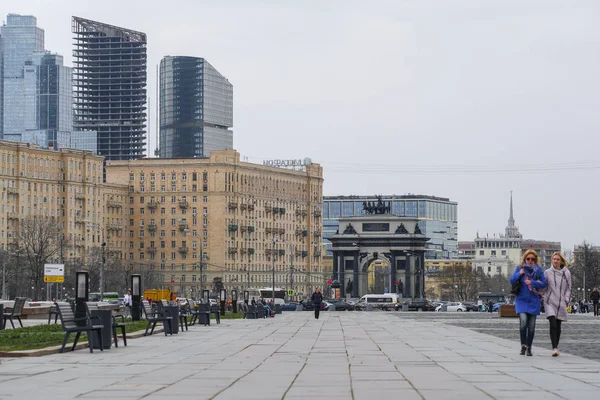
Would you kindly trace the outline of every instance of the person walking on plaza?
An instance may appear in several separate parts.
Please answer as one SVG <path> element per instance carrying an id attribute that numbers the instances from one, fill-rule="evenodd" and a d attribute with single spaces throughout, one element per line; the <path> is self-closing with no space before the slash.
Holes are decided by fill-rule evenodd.
<path id="1" fill-rule="evenodd" d="M 132 298 L 131 291 L 129 290 L 128 289 L 127 294 L 124 295 L 123 302 L 129 315 L 131 316 Z"/>
<path id="2" fill-rule="evenodd" d="M 558 345 L 560 339 L 562 322 L 567 320 L 567 305 L 571 296 L 571 274 L 568 268 L 568 263 L 565 259 L 559 252 L 555 252 L 552 256 L 552 267 L 548 268 L 544 273 L 546 280 L 546 288 L 544 292 L 545 313 L 550 325 L 550 334 L 553 350 L 552 356 L 555 357 L 559 355 Z"/>
<path id="3" fill-rule="evenodd" d="M 540 291 L 546 287 L 546 278 L 542 269 L 538 264 L 538 254 L 533 250 L 529 249 L 524 254 L 521 261 L 521 265 L 517 266 L 510 279 L 511 285 L 518 285 L 519 289 L 515 302 L 516 308 L 516 312 L 519 316 L 520 322 L 520 327 L 521 355 L 533 356 L 531 349 L 535 331 L 536 318 L 540 313 L 541 304 L 540 299 Z"/>
<path id="4" fill-rule="evenodd" d="M 323 297 L 321 293 L 320 288 L 317 287 L 314 293 L 312 294 L 311 299 L 315 308 L 315 318 L 318 319 L 319 317 L 320 310 L 322 301 L 323 301 Z"/>
<path id="5" fill-rule="evenodd" d="M 595 287 L 592 292 L 590 296 L 590 299 L 593 303 L 594 312 L 594 316 L 599 316 L 599 311 L 600 293 L 597 287 Z"/>

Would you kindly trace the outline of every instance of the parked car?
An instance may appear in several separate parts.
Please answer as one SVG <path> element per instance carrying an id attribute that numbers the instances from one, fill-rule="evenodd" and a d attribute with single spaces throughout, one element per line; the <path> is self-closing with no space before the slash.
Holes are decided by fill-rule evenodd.
<path id="1" fill-rule="evenodd" d="M 466 312 L 467 308 L 463 303 L 459 302 L 450 302 L 446 304 L 446 311 L 451 312 Z M 442 305 L 441 305 L 436 308 L 436 311 L 441 311 L 442 309 Z"/>
<path id="2" fill-rule="evenodd" d="M 465 305 L 467 309 L 467 311 L 479 311 L 479 305 L 478 307 L 477 303 L 471 302 L 463 302 L 463 305 Z"/>
<path id="3" fill-rule="evenodd" d="M 281 310 L 284 311 L 295 311 L 298 304 L 299 303 L 293 302 L 289 302 L 291 303 L 286 303 L 282 305 L 281 306 Z"/>
<path id="4" fill-rule="evenodd" d="M 314 311 L 315 307 L 314 308 L 314 303 L 310 300 L 304 300 L 300 301 L 300 303 L 303 307 L 303 311 Z M 325 311 L 326 309 L 326 307 L 325 302 L 322 302 L 320 307 L 321 311 Z"/>
<path id="5" fill-rule="evenodd" d="M 406 305 L 408 305 L 408 311 L 435 311 L 435 306 L 426 299 L 411 299 L 406 302 Z M 396 307 L 396 310 L 402 310 L 402 305 L 400 301 Z"/>
<path id="6" fill-rule="evenodd" d="M 327 302 L 335 306 L 335 311 L 347 311 L 354 310 L 354 305 L 351 305 L 342 299 L 328 299 Z"/>

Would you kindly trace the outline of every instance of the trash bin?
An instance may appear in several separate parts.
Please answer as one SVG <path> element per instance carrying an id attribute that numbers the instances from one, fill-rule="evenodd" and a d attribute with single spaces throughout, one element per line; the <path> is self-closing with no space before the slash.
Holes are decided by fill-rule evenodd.
<path id="1" fill-rule="evenodd" d="M 3 315 L 4 311 L 4 305 L 2 304 L 0 304 L 0 330 L 4 329 L 4 319 Z"/>
<path id="2" fill-rule="evenodd" d="M 402 311 L 407 311 L 405 312 L 409 311 L 409 309 L 408 304 L 403 304 L 402 307 Z"/>
<path id="3" fill-rule="evenodd" d="M 90 313 L 92 317 L 93 317 L 91 321 L 92 325 L 103 325 L 102 334 L 102 349 L 110 349 L 112 342 L 112 310 L 92 310 Z M 91 343 L 94 349 L 100 349 L 100 344 L 96 332 L 92 332 Z"/>
<path id="4" fill-rule="evenodd" d="M 163 328 L 167 334 L 178 334 L 179 328 L 179 306 L 163 306 L 163 311 L 167 317 L 171 317 L 171 326 L 172 332 L 169 328 L 169 325 L 167 321 L 163 321 Z"/>

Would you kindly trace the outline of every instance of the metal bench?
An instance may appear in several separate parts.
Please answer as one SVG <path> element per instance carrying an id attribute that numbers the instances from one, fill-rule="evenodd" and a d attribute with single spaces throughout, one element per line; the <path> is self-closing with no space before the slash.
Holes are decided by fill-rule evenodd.
<path id="1" fill-rule="evenodd" d="M 147 300 L 142 300 L 142 306 L 145 317 L 148 322 L 144 335 L 145 337 L 148 333 L 148 330 L 152 324 L 152 328 L 149 335 L 152 335 L 155 328 L 157 322 L 165 322 L 169 325 L 168 333 L 166 328 L 164 331 L 165 336 L 167 336 L 169 331 L 172 336 L 172 317 L 164 315 L 164 311 L 156 310 L 152 310 L 151 306 Z"/>
<path id="2" fill-rule="evenodd" d="M 263 304 L 259 303 L 256 306 L 256 317 L 259 318 L 266 318 L 266 310 Z"/>
<path id="3" fill-rule="evenodd" d="M 111 323 L 112 330 L 112 334 L 114 341 L 115 345 L 118 349 L 118 329 L 121 329 L 122 338 L 125 346 L 127 346 L 126 333 L 126 328 L 125 319 L 123 315 L 114 316 L 116 315 L 111 315 L 112 325 Z M 88 315 L 91 320 L 91 312 L 100 310 L 98 303 L 94 302 L 86 302 L 86 307 L 88 311 Z M 122 321 L 117 323 L 116 317 L 120 317 Z"/>
<path id="4" fill-rule="evenodd" d="M 88 317 L 75 318 L 73 311 L 69 303 L 63 302 L 54 302 L 56 309 L 60 316 L 62 328 L 65 333 L 65 335 L 62 346 L 59 353 L 63 353 L 71 333 L 76 333 L 75 339 L 71 351 L 74 351 L 77 343 L 82 332 L 87 332 L 88 346 L 91 354 L 93 351 L 93 347 L 91 343 L 91 334 L 96 331 L 99 343 L 102 343 L 102 333 L 103 325 L 93 325 L 91 321 Z M 81 325 L 76 323 L 82 321 Z M 102 346 L 99 350 L 103 351 Z"/>
<path id="5" fill-rule="evenodd" d="M 190 324 L 190 325 L 194 325 L 196 322 L 200 323 L 200 315 L 205 315 L 204 322 L 204 326 L 210 325 L 210 312 L 208 307 L 201 307 L 201 304 L 196 304 L 192 299 L 188 299 L 189 312 L 192 318 Z"/>
<path id="6" fill-rule="evenodd" d="M 3 318 L 4 322 L 3 324 L 3 328 L 6 328 L 6 323 L 8 319 L 11 324 L 13 329 L 15 329 L 15 324 L 14 326 L 13 318 L 17 319 L 21 328 L 23 325 L 20 317 L 22 313 L 24 306 L 26 302 L 26 298 L 22 297 L 15 297 L 14 304 L 10 312 L 3 312 Z"/>

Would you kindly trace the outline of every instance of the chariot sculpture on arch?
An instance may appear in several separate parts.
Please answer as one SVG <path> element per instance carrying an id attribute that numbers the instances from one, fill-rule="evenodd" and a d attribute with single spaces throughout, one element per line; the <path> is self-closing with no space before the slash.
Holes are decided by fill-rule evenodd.
<path id="1" fill-rule="evenodd" d="M 371 215 L 378 214 L 387 214 L 391 213 L 391 202 L 384 202 L 381 195 L 376 196 L 377 202 L 370 202 L 363 201 L 363 209 L 366 213 Z"/>

